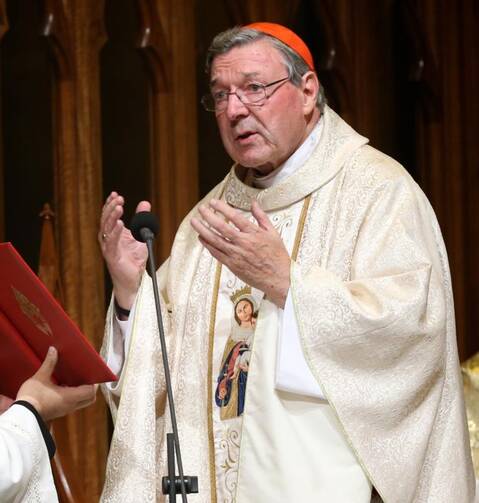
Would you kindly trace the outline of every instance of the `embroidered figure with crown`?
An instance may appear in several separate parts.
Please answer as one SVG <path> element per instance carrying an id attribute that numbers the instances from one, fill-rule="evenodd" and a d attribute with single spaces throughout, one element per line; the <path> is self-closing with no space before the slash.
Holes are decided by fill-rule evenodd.
<path id="1" fill-rule="evenodd" d="M 220 371 L 218 376 L 215 397 L 215 401 L 220 410 L 220 416 L 222 420 L 238 417 L 243 413 L 244 408 L 246 388 L 251 352 L 251 348 L 257 317 L 257 305 L 249 286 L 245 286 L 235 292 L 229 297 L 233 304 L 233 314 L 231 331 L 224 349 Z"/>

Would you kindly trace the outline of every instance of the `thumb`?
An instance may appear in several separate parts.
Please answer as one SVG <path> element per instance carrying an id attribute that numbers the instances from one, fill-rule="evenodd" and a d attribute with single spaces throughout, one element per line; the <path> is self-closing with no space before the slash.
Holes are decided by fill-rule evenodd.
<path id="1" fill-rule="evenodd" d="M 252 210 L 252 214 L 257 221 L 259 226 L 265 230 L 269 230 L 273 228 L 273 226 L 270 221 L 266 213 L 262 209 L 257 201 L 253 199 L 251 208 Z"/>
<path id="2" fill-rule="evenodd" d="M 136 208 L 136 212 L 147 211 L 151 211 L 151 203 L 147 201 L 140 201 L 137 206 Z"/>
<path id="3" fill-rule="evenodd" d="M 41 366 L 35 375 L 38 379 L 39 378 L 43 380 L 48 380 L 50 379 L 58 360 L 58 353 L 55 347 L 51 346 L 48 350 L 47 354 Z"/>

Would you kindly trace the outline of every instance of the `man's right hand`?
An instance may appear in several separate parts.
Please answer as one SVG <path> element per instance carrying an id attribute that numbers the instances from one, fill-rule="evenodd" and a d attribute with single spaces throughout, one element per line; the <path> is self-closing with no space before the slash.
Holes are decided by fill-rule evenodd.
<path id="1" fill-rule="evenodd" d="M 146 263 L 148 254 L 146 245 L 135 240 L 130 232 L 125 226 L 122 220 L 124 204 L 124 198 L 115 192 L 111 192 L 103 206 L 98 237 L 103 256 L 106 262 L 113 284 L 113 292 L 118 304 L 125 309 L 130 309 L 134 302 L 136 295 Z M 151 211 L 151 204 L 146 201 L 141 201 L 135 211 Z"/>
<path id="2" fill-rule="evenodd" d="M 61 386 L 55 384 L 50 380 L 58 359 L 58 352 L 54 347 L 50 347 L 44 361 L 38 371 L 30 378 L 24 382 L 17 393 L 16 400 L 23 400 L 32 404 L 45 422 L 60 417 L 91 404 L 95 401 L 96 389 L 96 385 L 82 385 L 77 387 Z"/>

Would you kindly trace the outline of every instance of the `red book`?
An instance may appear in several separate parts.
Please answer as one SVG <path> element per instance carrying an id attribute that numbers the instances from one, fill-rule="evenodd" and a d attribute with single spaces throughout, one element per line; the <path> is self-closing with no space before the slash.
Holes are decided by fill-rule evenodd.
<path id="1" fill-rule="evenodd" d="M 49 346 L 54 346 L 58 351 L 59 357 L 54 373 L 55 380 L 58 384 L 73 386 L 113 381 L 117 379 L 90 343 L 33 271 L 29 267 L 10 243 L 0 243 L 0 393 L 14 399 L 21 384 L 35 373 L 45 358 Z"/>

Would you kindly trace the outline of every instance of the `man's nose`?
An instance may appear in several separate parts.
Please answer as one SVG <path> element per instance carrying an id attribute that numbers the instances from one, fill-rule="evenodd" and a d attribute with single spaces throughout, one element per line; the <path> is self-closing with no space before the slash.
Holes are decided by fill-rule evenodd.
<path id="1" fill-rule="evenodd" d="M 241 117 L 249 115 L 249 109 L 245 106 L 236 93 L 231 93 L 228 97 L 227 106 L 225 112 L 229 120 L 236 120 Z"/>

